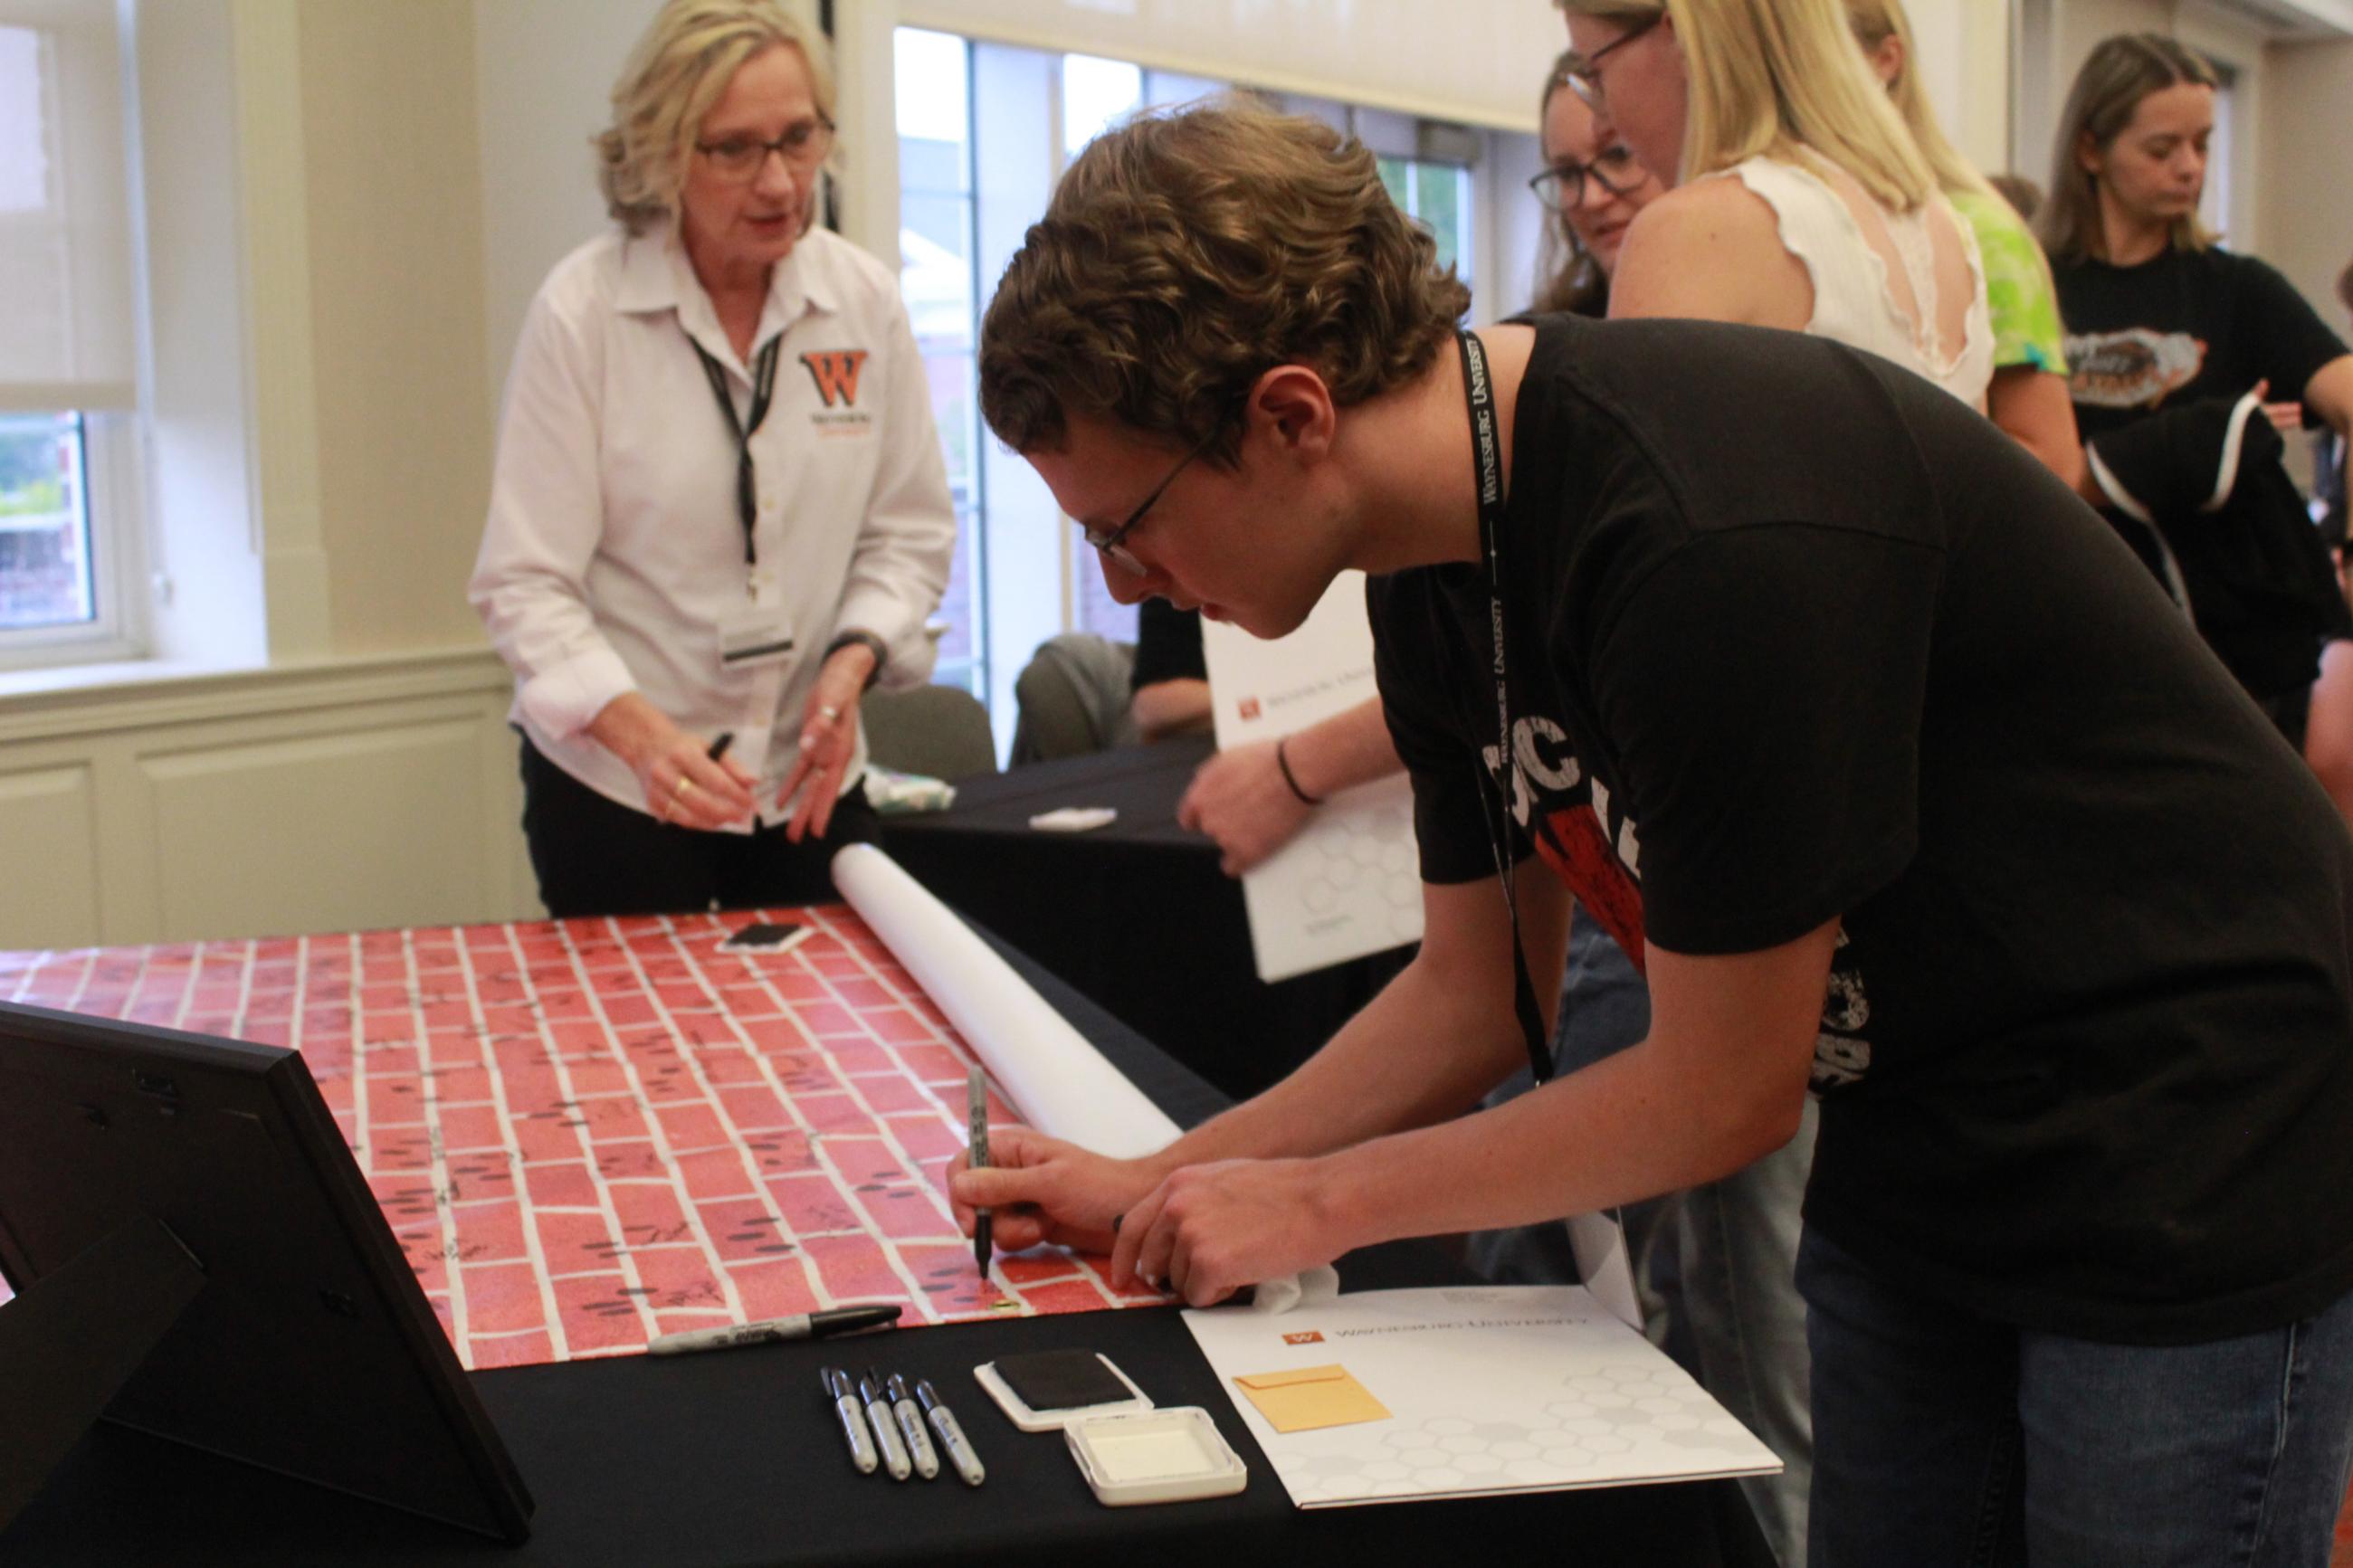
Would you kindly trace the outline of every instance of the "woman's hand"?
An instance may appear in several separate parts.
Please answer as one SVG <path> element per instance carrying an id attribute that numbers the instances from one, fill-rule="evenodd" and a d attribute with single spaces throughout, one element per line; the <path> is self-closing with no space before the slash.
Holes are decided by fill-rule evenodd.
<path id="1" fill-rule="evenodd" d="M 2284 436 L 2301 430 L 2304 421 L 2304 404 L 2300 401 L 2274 402 L 2268 399 L 2269 382 L 2265 379 L 2258 382 L 2252 390 L 2260 401 L 2263 414 L 2274 427 Z"/>
<path id="2" fill-rule="evenodd" d="M 1310 1160 L 1231 1160 L 1179 1168 L 1123 1216 L 1110 1277 L 1113 1289 L 1124 1289 L 1131 1279 L 1162 1283 L 1194 1307 L 1211 1307 L 1241 1288 L 1330 1262 L 1349 1247 L 1338 1234 L 1321 1163 Z"/>
<path id="3" fill-rule="evenodd" d="M 714 830 L 749 816 L 754 808 L 754 779 L 731 758 L 710 760 L 707 742 L 684 731 L 638 692 L 630 691 L 608 702 L 586 728 L 589 735 L 629 765 L 638 777 L 649 812 L 657 820 L 703 830 Z"/>
<path id="4" fill-rule="evenodd" d="M 808 835 L 824 837 L 857 745 L 860 700 L 877 665 L 872 650 L 854 642 L 839 648 L 823 664 L 805 707 L 797 754 L 776 798 L 780 807 L 800 794 L 786 826 L 786 839 L 797 844 Z"/>
<path id="5" fill-rule="evenodd" d="M 1221 851 L 1221 870 L 1237 877 L 1282 847 L 1302 826 L 1314 809 L 1300 800 L 1282 778 L 1276 753 L 1277 742 L 1260 742 L 1216 753 L 1201 765 L 1178 805 L 1177 820 L 1181 826 L 1210 836 Z"/>
<path id="6" fill-rule="evenodd" d="M 1124 1161 L 1103 1156 L 1020 1125 L 1004 1125 L 990 1130 L 991 1164 L 981 1170 L 969 1169 L 967 1150 L 955 1155 L 946 1165 L 946 1181 L 955 1219 L 967 1236 L 974 1232 L 976 1208 L 991 1208 L 993 1245 L 1010 1253 L 1048 1242 L 1101 1255 L 1113 1250 L 1115 1219 L 1160 1184 L 1161 1173 L 1151 1161 Z"/>

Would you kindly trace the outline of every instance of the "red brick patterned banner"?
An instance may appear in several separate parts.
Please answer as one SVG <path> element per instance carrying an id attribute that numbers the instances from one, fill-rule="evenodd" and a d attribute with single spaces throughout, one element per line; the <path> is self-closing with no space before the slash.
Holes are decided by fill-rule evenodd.
<path id="1" fill-rule="evenodd" d="M 999 1258 L 995 1280 L 983 1282 L 947 1208 L 938 1168 L 963 1145 L 968 1050 L 938 1009 L 845 906 L 758 914 L 814 925 L 817 934 L 783 953 L 722 952 L 718 944 L 750 914 L 591 920 L 0 955 L 0 999 L 300 1049 L 464 1365 L 473 1369 L 638 1352 L 655 1335 L 853 1303 L 895 1301 L 909 1309 L 902 1324 L 1158 1303 L 1158 1293 L 1111 1289 L 1105 1260 L 1047 1247 Z"/>

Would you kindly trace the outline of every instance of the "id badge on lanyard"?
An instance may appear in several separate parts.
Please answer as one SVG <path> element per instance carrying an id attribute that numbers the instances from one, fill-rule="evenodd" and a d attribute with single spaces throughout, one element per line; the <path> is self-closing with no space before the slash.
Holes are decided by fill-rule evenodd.
<path id="1" fill-rule="evenodd" d="M 772 339 L 755 358 L 753 369 L 753 397 L 748 418 L 739 418 L 721 365 L 690 338 L 738 446 L 736 500 L 744 538 L 746 595 L 742 605 L 720 616 L 717 631 L 719 662 L 723 669 L 733 670 L 778 663 L 790 656 L 797 645 L 795 631 L 773 568 L 759 565 L 754 538 L 756 519 L 754 469 L 749 442 L 765 419 L 771 404 L 781 336 Z"/>
<path id="2" fill-rule="evenodd" d="M 780 604 L 765 603 L 756 595 L 721 616 L 717 626 L 719 661 L 723 669 L 734 670 L 781 662 L 791 655 L 797 645 L 789 614 Z"/>

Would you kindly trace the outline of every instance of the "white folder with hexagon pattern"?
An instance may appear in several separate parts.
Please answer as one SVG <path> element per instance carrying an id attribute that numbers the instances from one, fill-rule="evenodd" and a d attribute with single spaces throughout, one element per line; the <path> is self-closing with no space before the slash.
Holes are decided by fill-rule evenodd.
<path id="1" fill-rule="evenodd" d="M 1278 1316 L 1236 1306 L 1185 1312 L 1187 1325 L 1297 1507 L 1304 1508 L 1771 1474 L 1781 1463 L 1673 1362 L 1577 1286 L 1478 1287 L 1364 1291 L 1306 1303 Z M 1288 1373 L 1353 1384 L 1345 1408 L 1366 1418 L 1283 1431 L 1271 1422 L 1250 1393 L 1296 1384 Z"/>

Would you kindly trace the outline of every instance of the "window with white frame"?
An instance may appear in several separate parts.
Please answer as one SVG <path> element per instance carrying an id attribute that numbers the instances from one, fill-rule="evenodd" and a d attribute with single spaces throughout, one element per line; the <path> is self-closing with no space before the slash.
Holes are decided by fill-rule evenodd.
<path id="1" fill-rule="evenodd" d="M 908 26 L 895 29 L 894 68 L 900 161 L 902 282 L 925 360 L 960 520 L 959 555 L 942 615 L 948 623 L 938 679 L 966 686 L 991 702 L 1002 730 L 1010 724 L 1012 680 L 1038 642 L 1061 630 L 1083 630 L 1123 640 L 1134 637 L 1135 610 L 1111 599 L 1095 563 L 1039 482 L 996 444 L 977 420 L 974 353 L 988 292 L 1070 161 L 1101 131 L 1135 110 L 1214 96 L 1235 84 L 1082 54 L 1048 52 Z M 1473 164 L 1496 142 L 1511 142 L 1511 160 L 1534 163 L 1534 138 L 1438 125 L 1324 100 L 1271 94 L 1282 109 L 1312 115 L 1360 138 L 1378 154 L 1383 181 L 1406 213 L 1430 227 L 1443 260 L 1472 279 L 1491 184 L 1474 177 Z"/>
<path id="2" fill-rule="evenodd" d="M 132 651 L 134 628 L 125 588 L 137 532 L 131 474 L 136 413 L 122 57 L 111 0 L 0 0 L 0 667 L 115 657 Z"/>
<path id="3" fill-rule="evenodd" d="M 939 616 L 944 626 L 933 679 L 987 697 L 986 556 L 980 526 L 980 475 L 974 458 L 977 441 L 975 354 L 976 334 L 973 166 L 966 62 L 960 39 L 900 28 L 894 59 L 895 115 L 899 146 L 901 286 L 925 371 L 956 516 L 956 546 Z"/>
<path id="4" fill-rule="evenodd" d="M 1385 155 L 1377 160 L 1382 182 L 1399 208 L 1432 231 L 1440 264 L 1453 266 L 1466 278 L 1473 272 L 1472 237 L 1469 224 L 1472 209 L 1471 171 L 1467 165 Z"/>

